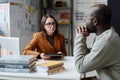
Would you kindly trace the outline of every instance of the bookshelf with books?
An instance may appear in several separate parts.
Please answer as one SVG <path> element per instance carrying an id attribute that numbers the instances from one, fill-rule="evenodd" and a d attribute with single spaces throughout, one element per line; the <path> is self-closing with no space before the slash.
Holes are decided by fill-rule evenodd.
<path id="1" fill-rule="evenodd" d="M 73 8 L 72 10 L 73 2 L 73 0 L 43 0 L 43 14 L 48 14 L 48 13 L 54 16 L 58 22 L 59 26 L 58 27 L 59 32 L 65 36 L 66 48 L 67 48 L 68 56 L 72 56 L 72 52 L 73 48 L 72 47 L 73 42 L 72 35 L 73 37 L 72 33 L 73 29 L 72 24 L 73 20 L 72 22 L 72 16 L 73 10 L 72 12 Z"/>

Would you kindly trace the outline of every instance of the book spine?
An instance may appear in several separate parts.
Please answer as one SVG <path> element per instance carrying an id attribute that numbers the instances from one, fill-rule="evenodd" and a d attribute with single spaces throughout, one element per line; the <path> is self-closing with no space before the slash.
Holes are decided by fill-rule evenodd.
<path id="1" fill-rule="evenodd" d="M 18 69 L 24 69 L 25 67 L 25 69 L 29 68 L 29 65 L 25 65 L 24 63 L 24 65 L 20 64 L 0 64 L 0 68 L 5 68 Z"/>
<path id="2" fill-rule="evenodd" d="M 65 70 L 65 68 L 64 67 L 61 67 L 57 68 L 50 70 L 47 71 L 48 75 L 49 75 L 60 72 Z"/>
<path id="3" fill-rule="evenodd" d="M 60 61 L 47 61 L 49 62 L 45 62 L 37 64 L 35 65 L 42 69 L 51 69 L 61 66 L 65 65 L 64 64 L 64 63 Z"/>
<path id="4" fill-rule="evenodd" d="M 24 60 L 9 60 L 5 59 L 7 60 L 0 60 L 0 64 L 3 63 L 20 63 L 25 64 L 29 64 L 29 62 Z"/>
<path id="5" fill-rule="evenodd" d="M 59 64 L 53 65 L 47 67 L 48 69 L 52 69 L 57 67 L 65 65 L 62 63 Z"/>
<path id="6" fill-rule="evenodd" d="M 0 72 L 7 72 L 20 73 L 27 73 L 31 72 L 31 69 L 16 69 L 4 68 L 0 68 Z"/>
<path id="7" fill-rule="evenodd" d="M 26 64 L 27 63 L 28 64 L 34 61 L 35 61 L 35 57 L 32 58 L 28 60 L 22 59 L 0 59 L 0 63 L 19 63 Z"/>
<path id="8" fill-rule="evenodd" d="M 34 61 L 35 61 L 35 60 L 34 56 L 33 58 L 28 61 L 29 60 L 22 60 L 10 59 L 3 59 L 5 60 L 0 59 L 0 64 L 3 63 L 9 63 L 22 64 L 29 64 Z"/>
<path id="9" fill-rule="evenodd" d="M 8 63 L 2 63 L 0 64 L 0 68 L 4 68 L 17 69 L 27 69 L 36 64 L 35 63 L 35 62 L 30 63 L 32 64 L 20 64 Z"/>
<path id="10" fill-rule="evenodd" d="M 51 70 L 56 68 L 63 67 L 63 65 L 59 65 L 61 66 L 57 66 L 50 68 L 43 67 L 39 66 L 36 66 L 36 69 L 43 71 L 46 71 Z"/>
<path id="11" fill-rule="evenodd" d="M 49 70 L 59 67 L 63 66 L 63 64 L 55 64 L 57 65 L 47 66 L 36 66 L 40 69 L 44 69 Z"/>

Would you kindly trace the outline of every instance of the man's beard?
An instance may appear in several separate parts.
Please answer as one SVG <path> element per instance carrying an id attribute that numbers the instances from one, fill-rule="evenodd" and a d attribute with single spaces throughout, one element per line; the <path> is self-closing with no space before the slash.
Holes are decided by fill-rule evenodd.
<path id="1" fill-rule="evenodd" d="M 90 28 L 87 27 L 87 31 L 90 33 L 95 33 L 97 29 L 95 28 L 97 27 L 93 26 Z"/>

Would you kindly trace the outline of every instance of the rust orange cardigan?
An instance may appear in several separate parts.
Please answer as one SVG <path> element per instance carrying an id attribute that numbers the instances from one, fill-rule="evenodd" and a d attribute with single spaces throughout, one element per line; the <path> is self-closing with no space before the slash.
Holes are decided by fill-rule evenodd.
<path id="1" fill-rule="evenodd" d="M 33 38 L 25 48 L 23 51 L 23 54 L 26 55 L 35 55 L 37 58 L 40 54 L 41 53 L 55 53 L 60 51 L 65 55 L 63 56 L 67 56 L 66 48 L 65 47 L 65 43 L 64 36 L 60 34 L 57 35 L 56 33 L 54 36 L 54 46 L 50 44 L 46 37 L 41 34 L 43 33 L 39 32 L 35 32 L 37 33 L 34 33 Z M 36 52 L 35 50 L 36 48 Z"/>

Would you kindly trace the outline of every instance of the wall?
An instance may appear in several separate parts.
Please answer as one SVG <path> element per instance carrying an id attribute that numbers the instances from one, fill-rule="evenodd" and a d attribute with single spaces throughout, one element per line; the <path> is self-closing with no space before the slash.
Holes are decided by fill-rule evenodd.
<path id="1" fill-rule="evenodd" d="M 10 36 L 17 37 L 21 38 L 20 39 L 20 49 L 22 55 L 22 51 L 31 39 L 32 39 L 33 33 L 39 31 L 39 21 L 38 23 L 39 19 L 38 17 L 39 3 L 38 5 L 39 1 L 40 0 L 10 0 L 10 5 L 11 3 L 10 8 L 10 29 L 11 27 L 10 31 L 11 29 L 10 34 Z"/>

